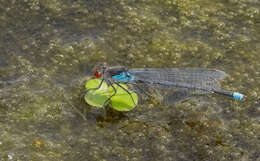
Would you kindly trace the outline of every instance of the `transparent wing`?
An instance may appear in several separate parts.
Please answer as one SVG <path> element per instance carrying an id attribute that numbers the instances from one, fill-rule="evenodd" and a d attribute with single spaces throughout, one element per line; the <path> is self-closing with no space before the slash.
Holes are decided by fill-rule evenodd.
<path id="1" fill-rule="evenodd" d="M 199 94 L 212 93 L 212 89 L 220 89 L 220 85 L 219 80 L 226 78 L 226 73 L 222 71 L 218 70 L 202 68 L 182 68 L 160 69 L 150 69 L 152 68 L 145 69 L 139 68 L 141 69 L 133 69 L 129 70 L 133 75 L 137 81 L 144 82 L 142 83 L 137 83 L 132 85 L 132 87 L 137 93 L 148 95 L 154 95 L 162 97 L 165 103 L 169 104 L 175 103 L 190 97 L 194 96 L 194 94 Z M 142 94 L 141 98 L 144 98 Z"/>
<path id="2" fill-rule="evenodd" d="M 213 89 L 220 89 L 220 85 L 218 81 L 219 80 L 223 79 L 226 77 L 226 73 L 222 71 L 218 70 L 202 68 L 173 68 L 169 69 L 131 69 L 130 71 L 138 82 L 138 80 L 145 82 L 149 84 L 164 86 L 171 87 L 184 88 L 192 90 L 200 90 L 200 91 L 208 93 L 209 92 Z"/>

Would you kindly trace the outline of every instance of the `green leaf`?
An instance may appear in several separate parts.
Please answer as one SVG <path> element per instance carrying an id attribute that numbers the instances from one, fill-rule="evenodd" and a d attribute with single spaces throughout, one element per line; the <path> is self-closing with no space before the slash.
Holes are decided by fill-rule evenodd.
<path id="1" fill-rule="evenodd" d="M 91 79 L 85 84 L 85 88 L 89 90 L 86 94 L 84 98 L 87 103 L 93 106 L 98 107 L 103 107 L 103 106 L 105 102 L 109 97 L 115 93 L 114 89 L 112 86 L 108 86 L 104 81 L 99 89 L 94 89 L 100 86 L 101 80 L 99 79 Z M 110 103 L 112 107 L 116 110 L 121 111 L 129 111 L 133 109 L 137 103 L 138 102 L 138 98 L 137 94 L 130 90 L 128 90 L 127 86 L 123 84 L 119 84 L 124 88 L 130 93 L 127 92 L 116 84 L 113 84 L 117 92 L 116 93 L 110 100 Z M 129 94 L 129 93 L 132 95 L 133 100 Z"/>
<path id="2" fill-rule="evenodd" d="M 116 95 L 111 98 L 111 106 L 115 109 L 119 111 L 129 111 L 133 109 L 137 105 L 138 101 L 138 97 L 136 93 L 128 89 L 126 85 L 122 84 L 119 84 L 124 88 L 128 90 L 129 91 L 127 92 L 123 89 L 117 85 L 114 84 L 114 88 L 115 87 L 117 91 Z M 109 87 L 109 90 L 113 90 L 114 91 L 112 87 Z M 130 92 L 131 96 L 132 94 L 133 100 L 129 94 Z"/>
<path id="3" fill-rule="evenodd" d="M 89 90 L 86 94 L 84 98 L 86 102 L 90 105 L 97 107 L 103 107 L 104 104 L 107 99 L 111 96 L 111 92 L 108 91 L 108 87 L 106 83 L 104 81 L 102 84 L 100 88 L 98 89 L 94 89 L 96 88 L 100 85 L 101 81 L 102 80 L 96 79 L 91 79 L 85 84 L 85 88 L 88 90 Z"/>
<path id="4" fill-rule="evenodd" d="M 100 85 L 101 81 L 100 79 L 91 79 L 87 81 L 85 85 L 85 87 L 87 90 L 90 89 L 96 88 Z M 107 90 L 108 86 L 105 81 L 104 81 L 101 86 L 98 90 Z"/>

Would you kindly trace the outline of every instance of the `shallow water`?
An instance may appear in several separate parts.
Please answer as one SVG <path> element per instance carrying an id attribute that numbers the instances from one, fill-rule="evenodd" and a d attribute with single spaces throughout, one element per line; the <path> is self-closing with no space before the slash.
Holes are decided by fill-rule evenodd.
<path id="1" fill-rule="evenodd" d="M 8 1 L 0 0 L 0 134 L 0 160 L 47 160 L 92 160 L 143 160 L 187 161 L 192 160 L 235 160 L 256 161 L 260 160 L 260 14 L 260 2 L 256 0 L 214 0 L 206 2 L 202 0 L 167 0 L 163 1 L 151 0 L 142 1 L 126 0 L 88 0 L 67 1 L 12 0 Z M 111 110 L 97 109 L 84 103 L 80 97 L 84 89 L 84 81 L 92 75 L 91 69 L 99 61 L 105 61 L 111 65 L 124 65 L 128 67 L 203 67 L 221 69 L 230 75 L 221 83 L 224 89 L 241 92 L 247 96 L 245 100 L 240 102 L 222 96 L 208 95 L 193 98 L 173 105 L 165 106 L 154 101 L 141 104 L 133 111 L 121 113 Z"/>

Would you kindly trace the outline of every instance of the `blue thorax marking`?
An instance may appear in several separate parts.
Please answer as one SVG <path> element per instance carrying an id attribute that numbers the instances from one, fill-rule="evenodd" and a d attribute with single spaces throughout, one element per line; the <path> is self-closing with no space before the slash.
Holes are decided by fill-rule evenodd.
<path id="1" fill-rule="evenodd" d="M 118 81 L 121 82 L 133 82 L 134 80 L 134 75 L 133 77 L 132 73 L 128 72 L 122 72 L 118 75 L 112 76 L 113 79 Z"/>

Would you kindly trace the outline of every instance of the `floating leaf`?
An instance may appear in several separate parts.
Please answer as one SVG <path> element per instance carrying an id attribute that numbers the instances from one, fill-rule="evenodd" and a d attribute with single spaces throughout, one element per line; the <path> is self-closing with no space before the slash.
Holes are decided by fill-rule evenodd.
<path id="1" fill-rule="evenodd" d="M 101 80 L 99 79 L 91 79 L 87 81 L 85 85 L 85 87 L 87 90 L 90 89 L 98 88 L 99 84 L 100 86 Z M 108 88 L 108 86 L 105 81 L 104 81 L 101 86 L 98 90 L 107 90 Z"/>
<path id="2" fill-rule="evenodd" d="M 84 98 L 87 103 L 93 106 L 98 107 L 103 107 L 104 104 L 109 97 L 115 93 L 114 88 L 111 86 L 107 87 L 109 86 L 104 82 L 103 82 L 100 88 L 98 88 L 102 80 L 98 79 L 91 79 L 86 83 L 85 88 L 89 90 L 86 94 Z M 138 102 L 138 98 L 137 94 L 130 90 L 129 90 L 127 86 L 123 84 L 120 84 L 123 88 L 115 84 L 113 84 L 116 90 L 116 94 L 106 103 L 110 102 L 111 106 L 116 110 L 121 111 L 129 111 L 133 109 L 137 103 Z M 132 99 L 129 94 L 129 92 L 132 96 Z"/>
<path id="3" fill-rule="evenodd" d="M 101 80 L 97 79 L 92 79 L 88 81 L 85 86 L 86 89 L 89 90 L 86 94 L 84 98 L 87 103 L 93 106 L 98 107 L 103 107 L 103 106 L 106 101 L 110 96 L 112 94 L 108 91 L 108 87 L 106 83 L 104 81 L 102 84 L 100 88 L 98 89 L 94 89 L 100 86 Z"/>
<path id="4" fill-rule="evenodd" d="M 115 87 L 117 91 L 116 95 L 111 98 L 111 106 L 115 109 L 119 111 L 129 111 L 133 109 L 137 105 L 138 99 L 138 98 L 137 94 L 127 88 L 127 86 L 123 84 L 119 84 L 124 88 L 119 87 L 119 86 L 114 84 L 114 88 Z M 114 92 L 113 88 L 111 87 L 109 87 L 109 91 L 110 90 L 112 89 Z M 132 99 L 131 97 L 132 94 Z M 124 90 L 125 89 L 127 90 Z"/>

